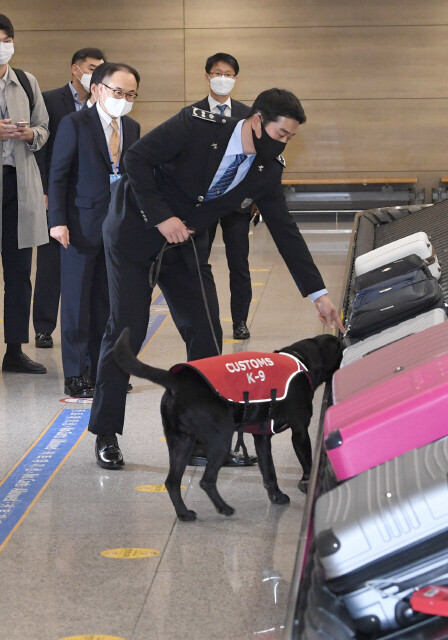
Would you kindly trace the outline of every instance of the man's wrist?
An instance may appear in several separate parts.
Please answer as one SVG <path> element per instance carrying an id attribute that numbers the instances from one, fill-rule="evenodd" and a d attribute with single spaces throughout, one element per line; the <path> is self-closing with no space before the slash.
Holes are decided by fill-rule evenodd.
<path id="1" fill-rule="evenodd" d="M 324 295 L 326 295 L 328 294 L 328 290 L 324 288 L 318 291 L 312 293 L 308 295 L 308 296 L 312 302 L 314 302 L 319 298 Z"/>

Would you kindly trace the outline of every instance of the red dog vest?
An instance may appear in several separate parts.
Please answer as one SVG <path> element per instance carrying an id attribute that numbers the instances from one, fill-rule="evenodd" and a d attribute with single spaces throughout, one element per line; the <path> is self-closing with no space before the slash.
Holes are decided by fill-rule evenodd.
<path id="1" fill-rule="evenodd" d="M 298 374 L 303 372 L 309 377 L 308 370 L 298 358 L 286 353 L 242 352 L 212 357 L 175 365 L 170 369 L 170 373 L 175 374 L 187 367 L 198 373 L 220 397 L 228 402 L 241 404 L 254 403 L 269 403 L 274 400 L 281 400 L 286 397 L 291 380 Z M 265 433 L 261 425 L 246 425 L 244 429 L 252 433 Z M 273 425 L 271 419 L 271 430 Z"/>

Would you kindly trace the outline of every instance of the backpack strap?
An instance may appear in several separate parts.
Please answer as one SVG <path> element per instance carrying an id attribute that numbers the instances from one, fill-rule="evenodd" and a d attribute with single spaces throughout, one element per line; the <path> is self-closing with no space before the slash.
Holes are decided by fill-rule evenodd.
<path id="1" fill-rule="evenodd" d="M 26 74 L 22 69 L 14 68 L 12 69 L 16 74 L 18 79 L 28 98 L 29 103 L 30 115 L 30 119 L 34 109 L 35 103 L 33 91 L 30 83 L 29 79 Z"/>

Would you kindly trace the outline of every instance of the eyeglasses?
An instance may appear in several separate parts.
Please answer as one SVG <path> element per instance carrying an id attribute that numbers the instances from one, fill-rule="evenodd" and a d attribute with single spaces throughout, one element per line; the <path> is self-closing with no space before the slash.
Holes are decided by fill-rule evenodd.
<path id="1" fill-rule="evenodd" d="M 126 100 L 131 102 L 135 101 L 136 97 L 137 99 L 138 93 L 132 92 L 125 92 L 120 89 L 113 88 L 108 85 L 104 83 L 102 83 L 102 84 L 113 92 L 115 98 L 119 99 L 126 98 Z"/>
<path id="2" fill-rule="evenodd" d="M 236 76 L 236 74 L 228 72 L 224 73 L 220 72 L 210 72 L 209 75 L 212 76 L 217 77 L 224 76 L 228 78 L 235 78 Z"/>

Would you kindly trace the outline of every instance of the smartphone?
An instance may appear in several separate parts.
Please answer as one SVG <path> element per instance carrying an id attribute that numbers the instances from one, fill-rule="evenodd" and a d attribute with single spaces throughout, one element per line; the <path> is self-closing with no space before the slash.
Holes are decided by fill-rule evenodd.
<path id="1" fill-rule="evenodd" d="M 30 124 L 29 121 L 22 121 L 14 123 L 19 127 L 24 126 L 28 126 Z"/>

